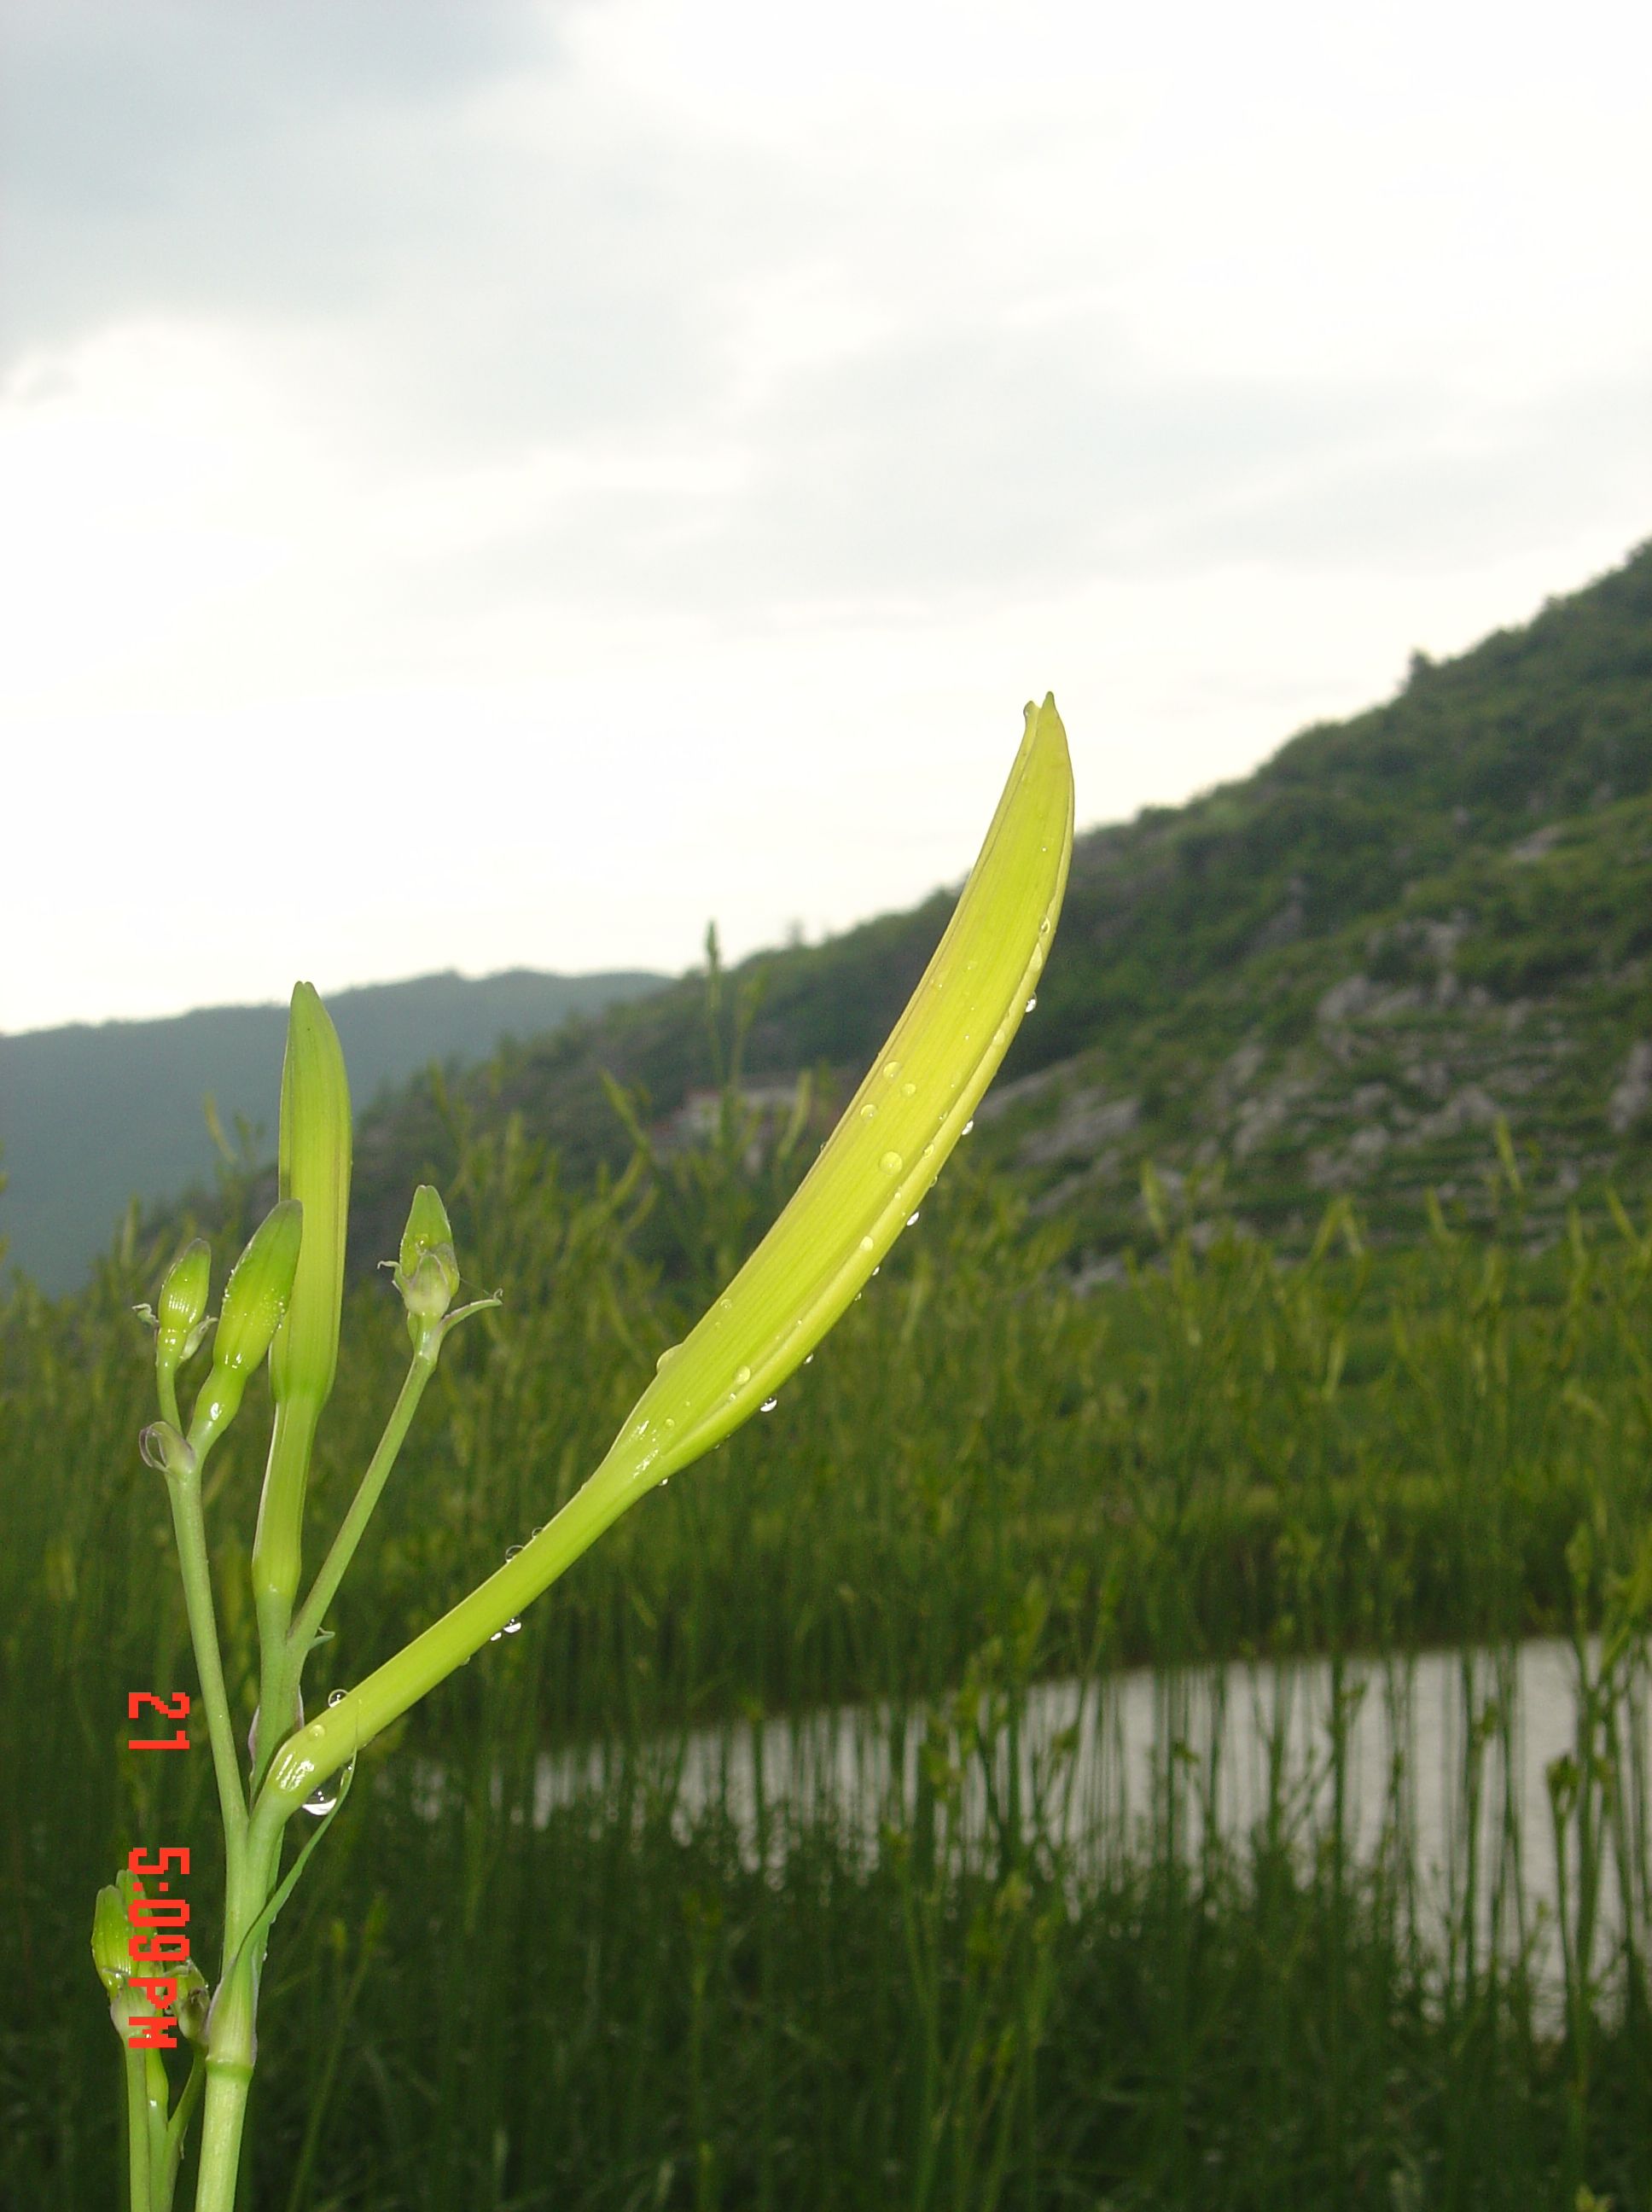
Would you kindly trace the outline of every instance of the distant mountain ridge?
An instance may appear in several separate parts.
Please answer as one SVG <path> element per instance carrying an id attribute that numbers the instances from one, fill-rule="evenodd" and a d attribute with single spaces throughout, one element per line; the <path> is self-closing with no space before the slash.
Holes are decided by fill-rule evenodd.
<path id="1" fill-rule="evenodd" d="M 287 1009 L 273 1005 L 209 1008 L 169 1019 L 72 1025 L 0 1038 L 0 1166 L 10 1180 L 0 1200 L 0 1237 L 11 1240 L 8 1257 L 53 1295 L 75 1286 L 107 1244 L 114 1221 L 132 1195 L 150 1206 L 194 1184 L 210 1186 L 216 1155 L 202 1107 L 209 1093 L 233 1141 L 238 1116 L 264 1133 L 271 1155 Z M 570 976 L 518 969 L 474 980 L 451 972 L 340 992 L 328 1001 L 343 1042 L 358 1115 L 384 1090 L 430 1064 L 475 1064 L 512 1036 L 536 1036 L 663 987 L 668 978 L 637 970 Z"/>

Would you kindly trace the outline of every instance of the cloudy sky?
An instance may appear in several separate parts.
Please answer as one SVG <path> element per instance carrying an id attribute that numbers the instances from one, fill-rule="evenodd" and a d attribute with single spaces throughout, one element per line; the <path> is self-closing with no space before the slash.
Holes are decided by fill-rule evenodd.
<path id="1" fill-rule="evenodd" d="M 1652 531 L 1652 289 L 1644 282 L 1652 12 L 1636 5 L 1222 0 L 843 0 L 807 10 L 758 0 L 0 0 L 0 793 L 8 915 L 0 1030 L 283 996 L 300 974 L 327 989 L 440 969 L 689 967 L 714 916 L 732 956 L 908 903 L 967 871 L 1018 738 L 1022 702 L 1053 687 L 1071 732 L 1083 825 L 1247 771 L 1298 726 L 1391 694 L 1413 646 L 1446 654 L 1613 565 Z"/>

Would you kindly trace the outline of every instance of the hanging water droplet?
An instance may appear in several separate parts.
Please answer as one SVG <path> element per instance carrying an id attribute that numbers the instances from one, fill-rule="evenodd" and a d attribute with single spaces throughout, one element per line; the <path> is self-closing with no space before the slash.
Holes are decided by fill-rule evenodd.
<path id="1" fill-rule="evenodd" d="M 1036 1007 L 1037 1000 L 1036 992 L 1025 1003 L 1024 1012 L 1030 1012 Z"/>
<path id="2" fill-rule="evenodd" d="M 803 1364 L 805 1365 L 811 1364 L 814 1355 L 812 1352 L 806 1355 Z"/>
<path id="3" fill-rule="evenodd" d="M 885 1174 L 895 1175 L 899 1173 L 903 1164 L 902 1156 L 898 1152 L 890 1151 L 882 1155 L 880 1164 Z"/>
<path id="4" fill-rule="evenodd" d="M 963 1126 L 961 1135 L 968 1135 L 972 1131 L 975 1125 L 975 1119 L 972 1115 Z"/>
<path id="5" fill-rule="evenodd" d="M 914 1210 L 907 1218 L 906 1225 L 912 1226 L 919 1221 L 920 1216 L 920 1210 Z"/>
<path id="6" fill-rule="evenodd" d="M 330 1692 L 327 1702 L 330 1708 L 334 1707 L 343 1702 L 348 1693 L 343 1687 L 336 1689 Z"/>
<path id="7" fill-rule="evenodd" d="M 759 1409 L 761 1413 L 767 1413 L 774 1410 L 778 1403 L 777 1395 L 772 1395 L 762 1402 Z"/>
<path id="8" fill-rule="evenodd" d="M 881 1262 L 878 1266 L 875 1266 L 872 1272 L 872 1275 L 875 1278 L 881 1271 Z"/>
<path id="9" fill-rule="evenodd" d="M 301 1810 L 313 1816 L 321 1816 L 331 1811 L 338 1802 L 338 1788 L 335 1782 L 319 1784 L 311 1795 L 302 1801 Z"/>
<path id="10" fill-rule="evenodd" d="M 674 1344 L 667 1346 L 660 1352 L 656 1361 L 656 1373 L 661 1371 L 671 1359 L 674 1357 L 680 1347 Z"/>
<path id="11" fill-rule="evenodd" d="M 534 1527 L 531 1532 L 531 1540 L 535 1540 L 544 1533 L 544 1524 Z"/>
<path id="12" fill-rule="evenodd" d="M 507 1636 L 517 1634 L 522 1631 L 523 1624 L 519 1618 L 513 1616 L 505 1624 L 502 1633 Z"/>
<path id="13" fill-rule="evenodd" d="M 504 1555 L 505 1563 L 507 1564 L 520 1553 L 523 1548 L 519 1544 L 508 1547 Z"/>

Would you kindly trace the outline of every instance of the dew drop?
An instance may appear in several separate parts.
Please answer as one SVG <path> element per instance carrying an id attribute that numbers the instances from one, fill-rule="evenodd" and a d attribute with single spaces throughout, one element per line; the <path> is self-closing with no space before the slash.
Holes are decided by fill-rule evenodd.
<path id="1" fill-rule="evenodd" d="M 875 1266 L 872 1272 L 872 1275 L 875 1278 L 881 1271 L 881 1262 L 878 1266 Z"/>
<path id="2" fill-rule="evenodd" d="M 732 1298 L 726 1295 L 718 1299 L 719 1311 L 726 1313 L 732 1310 Z"/>
<path id="3" fill-rule="evenodd" d="M 1051 927 L 1049 918 L 1047 916 L 1041 921 L 1039 933 L 1041 936 L 1048 936 Z"/>
<path id="4" fill-rule="evenodd" d="M 860 1109 L 860 1118 L 868 1121 L 876 1117 L 878 1110 L 876 1103 L 869 1101 Z"/>
<path id="5" fill-rule="evenodd" d="M 679 1346 L 674 1344 L 665 1347 L 659 1355 L 656 1361 L 656 1373 L 661 1371 L 679 1350 Z"/>
<path id="6" fill-rule="evenodd" d="M 909 1079 L 902 1083 L 902 1095 L 909 1097 L 915 1095 L 916 1085 L 913 1080 Z"/>
<path id="7" fill-rule="evenodd" d="M 1029 1012 L 1036 1007 L 1037 1000 L 1036 992 L 1025 1003 L 1024 1012 Z"/>
<path id="8" fill-rule="evenodd" d="M 505 1626 L 502 1633 L 507 1636 L 517 1634 L 522 1631 L 523 1624 L 520 1619 L 513 1616 Z"/>
<path id="9" fill-rule="evenodd" d="M 750 1380 L 750 1370 L 749 1366 L 743 1364 L 736 1370 L 733 1379 L 734 1384 L 737 1389 L 743 1387 Z"/>
<path id="10" fill-rule="evenodd" d="M 337 1688 L 329 1694 L 327 1702 L 330 1708 L 334 1707 L 343 1702 L 347 1694 L 346 1691 L 342 1688 Z"/>
<path id="11" fill-rule="evenodd" d="M 873 1238 L 869 1235 L 865 1235 L 860 1241 L 860 1250 L 869 1252 L 873 1249 Z"/>
<path id="12" fill-rule="evenodd" d="M 882 1157 L 880 1164 L 885 1174 L 895 1175 L 899 1173 L 903 1164 L 902 1156 L 898 1152 L 888 1151 Z"/>
<path id="13" fill-rule="evenodd" d="M 507 1564 L 519 1554 L 523 1548 L 520 1545 L 515 1545 L 507 1548 L 504 1555 L 504 1559 Z"/>
<path id="14" fill-rule="evenodd" d="M 885 1063 L 883 1069 L 884 1077 L 887 1079 L 892 1081 L 897 1077 L 900 1072 L 900 1061 L 892 1059 Z"/>
<path id="15" fill-rule="evenodd" d="M 302 1802 L 301 1809 L 307 1814 L 319 1817 L 331 1812 L 338 1802 L 337 1788 L 331 1783 L 320 1785 Z"/>
<path id="16" fill-rule="evenodd" d="M 778 1396 L 771 1396 L 762 1402 L 759 1409 L 761 1413 L 767 1413 L 774 1410 L 778 1403 Z"/>
<path id="17" fill-rule="evenodd" d="M 814 1354 L 812 1352 L 806 1355 L 803 1364 L 806 1365 L 812 1363 Z"/>
<path id="18" fill-rule="evenodd" d="M 914 1210 L 907 1218 L 906 1225 L 911 1226 L 916 1224 L 920 1218 L 920 1210 Z"/>
<path id="19" fill-rule="evenodd" d="M 968 1135 L 972 1131 L 975 1125 L 975 1120 L 972 1115 L 963 1126 L 961 1135 Z"/>

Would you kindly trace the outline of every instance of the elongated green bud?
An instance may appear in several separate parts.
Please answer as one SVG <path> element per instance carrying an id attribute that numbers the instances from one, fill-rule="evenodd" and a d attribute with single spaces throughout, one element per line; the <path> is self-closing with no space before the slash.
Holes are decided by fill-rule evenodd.
<path id="1" fill-rule="evenodd" d="M 351 1164 L 351 1115 L 343 1059 L 334 1026 L 313 987 L 301 981 L 293 993 L 282 1085 L 278 1164 L 280 1196 L 302 1203 L 307 1232 L 289 1307 L 276 1343 L 270 1373 L 277 1402 L 300 1397 L 313 1401 L 319 1413 L 332 1388 L 337 1357 Z"/>
<path id="2" fill-rule="evenodd" d="M 416 1190 L 400 1246 L 398 1262 L 392 1279 L 406 1308 L 409 1333 L 416 1349 L 420 1348 L 447 1312 L 459 1287 L 459 1274 L 451 1227 L 443 1202 L 433 1186 L 421 1184 Z"/>
<path id="3" fill-rule="evenodd" d="M 273 1653 L 290 1617 L 301 1574 L 303 1508 L 314 1435 L 334 1379 L 337 1353 L 351 1160 L 350 1105 L 343 1055 L 333 1024 L 313 986 L 301 981 L 293 991 L 282 1087 L 278 1159 L 280 1195 L 303 1206 L 305 1234 L 290 1302 L 272 1348 L 271 1376 L 276 1416 L 252 1555 L 252 1578 L 266 1659 Z"/>
<path id="4" fill-rule="evenodd" d="M 305 1234 L 303 1208 L 295 1200 L 279 1200 L 249 1241 L 227 1285 L 215 1340 L 213 1367 L 197 1401 L 188 1441 L 198 1455 L 236 1413 L 248 1379 L 270 1347 L 292 1297 Z"/>
<path id="5" fill-rule="evenodd" d="M 925 975 L 833 1133 L 768 1235 L 640 1396 L 597 1469 L 553 1518 L 477 1589 L 281 1746 L 270 1763 L 265 1792 L 289 1811 L 549 1586 L 635 1499 L 701 1455 L 768 1402 L 845 1310 L 890 1250 L 965 1130 L 1035 996 L 1062 904 L 1072 844 L 1075 800 L 1066 737 L 1052 696 L 1026 708 L 1022 744 L 978 859 Z"/>
<path id="6" fill-rule="evenodd" d="M 214 1366 L 250 1373 L 270 1350 L 293 1297 L 302 1251 L 305 1210 L 298 1201 L 284 1198 L 271 1210 L 247 1244 L 227 1285 L 214 1346 Z"/>

